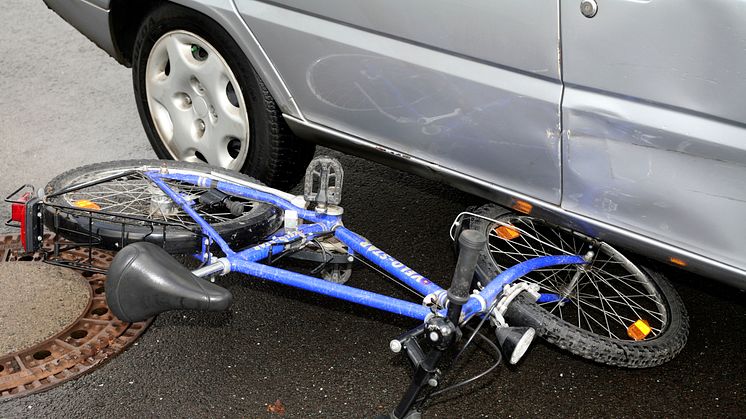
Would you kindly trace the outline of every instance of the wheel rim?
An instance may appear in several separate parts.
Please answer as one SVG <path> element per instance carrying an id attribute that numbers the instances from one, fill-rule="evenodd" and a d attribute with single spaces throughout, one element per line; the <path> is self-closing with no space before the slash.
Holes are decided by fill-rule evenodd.
<path id="1" fill-rule="evenodd" d="M 526 216 L 508 215 L 496 219 L 500 223 L 490 225 L 488 242 L 490 257 L 501 272 L 508 267 L 532 258 L 549 255 L 568 254 L 588 255 L 589 251 L 593 252 L 591 261 L 584 266 L 576 265 L 544 268 L 524 276 L 522 280 L 539 285 L 541 293 L 556 296 L 538 304 L 551 314 L 581 329 L 606 338 L 630 341 L 634 339 L 628 335 L 628 328 L 638 320 L 645 320 L 652 330 L 645 340 L 655 339 L 664 332 L 668 324 L 668 314 L 664 298 L 649 276 L 644 273 L 613 247 L 578 233 L 550 225 L 540 220 Z M 511 231 L 498 230 L 501 226 Z"/>
<path id="2" fill-rule="evenodd" d="M 193 162 L 203 161 L 215 166 L 236 170 L 242 167 L 247 157 L 250 139 L 248 111 L 237 79 L 225 60 L 210 43 L 195 34 L 179 30 L 168 32 L 156 41 L 149 54 L 145 72 L 145 88 L 150 115 L 163 145 L 174 159 Z"/>
<path id="3" fill-rule="evenodd" d="M 90 208 L 91 202 L 97 206 L 96 211 L 126 216 L 131 216 L 178 224 L 188 229 L 197 226 L 193 219 L 167 197 L 168 196 L 140 172 L 129 175 L 62 195 L 62 199 L 65 204 L 73 207 Z M 212 208 L 199 202 L 199 197 L 209 189 L 180 181 L 163 179 L 171 189 L 180 194 L 184 199 L 194 201 L 193 209 L 209 224 L 216 225 L 238 218 L 223 207 Z M 86 174 L 70 181 L 70 185 L 93 180 L 121 173 L 123 170 L 110 170 Z M 244 203 L 244 215 L 256 207 L 256 202 L 232 196 L 232 200 Z M 116 217 L 112 217 L 112 222 L 117 222 Z"/>

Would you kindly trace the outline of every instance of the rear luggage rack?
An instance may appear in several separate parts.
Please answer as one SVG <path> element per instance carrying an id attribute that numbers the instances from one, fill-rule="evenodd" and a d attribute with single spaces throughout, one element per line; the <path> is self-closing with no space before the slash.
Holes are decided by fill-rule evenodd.
<path id="1" fill-rule="evenodd" d="M 106 273 L 106 270 L 94 265 L 94 248 L 121 249 L 131 242 L 145 240 L 165 248 L 168 241 L 167 237 L 169 228 L 179 228 L 195 235 L 195 243 L 198 238 L 201 244 L 201 255 L 210 255 L 209 249 L 212 241 L 202 233 L 198 225 L 191 228 L 176 222 L 152 220 L 147 218 L 61 204 L 48 202 L 48 199 L 78 189 L 74 186 L 45 197 L 40 197 L 33 186 L 28 184 L 20 187 L 5 198 L 5 202 L 11 203 L 11 217 L 4 225 L 20 229 L 24 253 L 40 252 L 44 262 L 59 266 L 97 273 Z M 117 238 L 107 237 L 98 234 L 100 223 L 106 223 L 108 231 L 117 230 L 121 232 Z M 51 248 L 41 245 L 47 229 L 54 233 Z M 136 240 L 129 240 L 130 232 L 127 226 L 136 226 L 141 232 Z M 85 258 L 69 258 L 70 251 L 84 249 Z M 71 221 L 79 225 L 78 230 L 66 227 Z M 111 180 L 106 178 L 95 183 Z M 91 183 L 79 187 L 93 186 Z M 79 250 L 75 255 L 81 255 Z"/>

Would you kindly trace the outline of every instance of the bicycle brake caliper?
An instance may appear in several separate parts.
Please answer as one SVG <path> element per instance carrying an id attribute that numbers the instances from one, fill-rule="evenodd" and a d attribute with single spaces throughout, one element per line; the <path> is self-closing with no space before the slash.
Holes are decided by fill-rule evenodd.
<path id="1" fill-rule="evenodd" d="M 341 201 L 341 197 L 344 173 L 341 164 L 337 159 L 326 156 L 320 156 L 313 159 L 309 165 L 305 174 L 304 189 L 304 197 L 307 202 L 315 202 L 317 211 L 325 213 L 333 208 L 337 208 Z"/>

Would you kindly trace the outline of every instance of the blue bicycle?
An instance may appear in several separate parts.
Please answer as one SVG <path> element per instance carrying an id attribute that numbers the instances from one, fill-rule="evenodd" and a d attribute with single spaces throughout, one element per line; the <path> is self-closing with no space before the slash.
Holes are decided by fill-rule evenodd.
<path id="1" fill-rule="evenodd" d="M 458 246 L 459 258 L 448 290 L 441 287 L 344 226 L 341 199 L 344 177 L 342 167 L 334 158 L 315 158 L 306 172 L 304 195 L 297 196 L 267 187 L 240 174 L 199 164 L 165 161 L 129 161 L 98 164 L 69 171 L 52 180 L 44 190 L 14 202 L 14 220 L 20 222 L 26 250 L 37 250 L 44 224 L 68 240 L 64 246 L 102 247 L 119 250 L 108 271 L 105 296 L 113 313 L 124 322 L 142 321 L 166 310 L 182 309 L 222 311 L 231 305 L 232 293 L 216 284 L 216 276 L 238 272 L 416 319 L 417 327 L 391 340 L 390 350 L 406 353 L 414 368 L 413 380 L 390 418 L 417 417 L 425 401 L 434 396 L 469 383 L 493 370 L 503 357 L 513 365 L 521 359 L 537 333 L 566 350 L 598 362 L 629 367 L 648 367 L 670 360 L 682 349 L 687 337 L 687 317 L 680 299 L 669 283 L 659 275 L 638 267 L 606 243 L 492 205 L 458 215 L 450 232 Z M 466 381 L 443 387 L 445 358 L 457 362 L 477 337 L 492 349 L 497 362 L 490 369 Z M 422 301 L 412 302 L 344 285 L 358 260 L 421 295 Z M 296 259 L 314 263 L 310 275 L 275 266 L 280 260 Z M 173 253 L 190 253 L 202 264 L 192 271 L 175 259 Z M 496 339 L 482 333 L 485 326 L 494 327 Z"/>

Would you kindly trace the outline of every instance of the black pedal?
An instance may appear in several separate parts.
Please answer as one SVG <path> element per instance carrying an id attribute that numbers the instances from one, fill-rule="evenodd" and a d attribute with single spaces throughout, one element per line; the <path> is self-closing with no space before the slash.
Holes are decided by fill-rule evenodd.
<path id="1" fill-rule="evenodd" d="M 341 164 L 337 159 L 326 156 L 320 156 L 313 159 L 309 165 L 305 174 L 304 191 L 304 197 L 307 202 L 313 202 L 317 204 L 317 208 L 324 208 L 329 205 L 338 206 L 341 202 L 341 197 L 344 173 Z"/>

